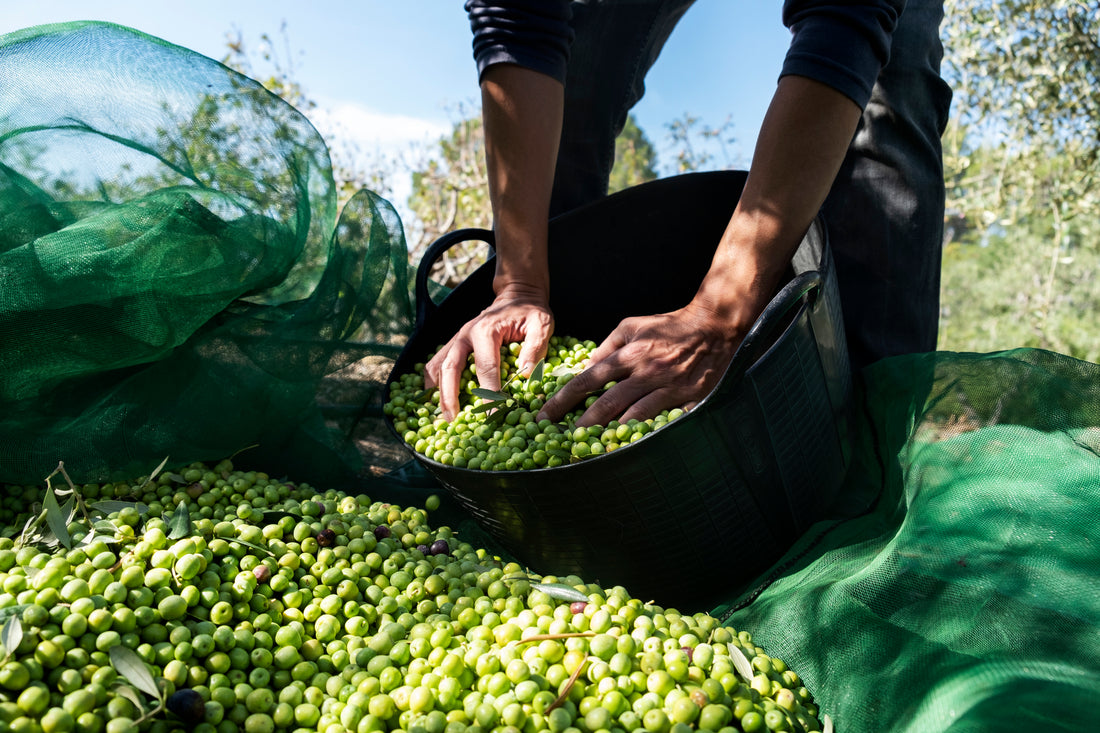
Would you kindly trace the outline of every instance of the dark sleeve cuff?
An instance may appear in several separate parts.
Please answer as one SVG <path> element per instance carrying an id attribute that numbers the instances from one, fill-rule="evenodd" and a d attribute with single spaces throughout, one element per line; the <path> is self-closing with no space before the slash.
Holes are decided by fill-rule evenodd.
<path id="1" fill-rule="evenodd" d="M 479 77 L 493 64 L 511 63 L 546 74 L 564 83 L 570 47 L 573 37 L 569 0 L 467 0 L 465 5 L 473 35 L 473 53 L 477 66 Z"/>
<path id="2" fill-rule="evenodd" d="M 789 0 L 784 4 L 783 23 L 792 30 L 792 41 L 784 60 L 780 76 L 799 75 L 824 83 L 849 97 L 862 109 L 869 101 L 872 89 L 880 71 L 889 60 L 891 38 L 904 4 L 904 0 L 859 3 L 815 2 Z"/>

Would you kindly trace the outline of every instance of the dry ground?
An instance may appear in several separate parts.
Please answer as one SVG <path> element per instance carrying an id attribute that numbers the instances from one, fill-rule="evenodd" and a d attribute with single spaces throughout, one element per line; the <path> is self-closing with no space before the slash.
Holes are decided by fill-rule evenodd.
<path id="1" fill-rule="evenodd" d="M 364 461 L 364 473 L 374 475 L 383 474 L 407 462 L 410 456 L 403 444 L 392 435 L 381 416 L 371 414 L 363 408 L 384 386 L 393 362 L 383 357 L 368 357 L 352 364 L 330 375 L 323 380 L 318 391 L 318 400 L 329 424 L 345 432 L 351 430 L 351 436 Z"/>

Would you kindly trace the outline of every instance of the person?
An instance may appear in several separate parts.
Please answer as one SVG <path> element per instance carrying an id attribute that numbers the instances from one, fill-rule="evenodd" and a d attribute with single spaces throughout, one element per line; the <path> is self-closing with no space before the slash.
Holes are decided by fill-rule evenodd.
<path id="1" fill-rule="evenodd" d="M 624 319 L 592 355 L 589 366 L 546 403 L 538 418 L 559 419 L 587 394 L 612 381 L 617 382 L 582 414 L 578 426 L 650 417 L 667 408 L 696 405 L 718 383 L 736 348 L 781 282 L 786 267 L 814 217 L 823 212 L 835 260 L 852 366 L 855 370 L 889 355 L 935 350 L 944 202 L 941 139 L 952 93 L 940 75 L 942 2 L 889 0 L 843 3 L 785 0 L 781 20 L 793 33 L 773 96 L 762 124 L 744 189 L 695 297 L 670 313 Z M 427 386 L 439 386 L 444 419 L 457 414 L 460 376 L 472 352 L 480 385 L 499 390 L 500 344 L 522 340 L 518 363 L 527 372 L 545 353 L 554 325 L 547 271 L 548 218 L 605 195 L 614 155 L 614 140 L 644 89 L 644 77 L 671 31 L 695 0 L 467 0 L 479 77 L 496 250 L 493 302 L 440 349 L 426 365 Z"/>

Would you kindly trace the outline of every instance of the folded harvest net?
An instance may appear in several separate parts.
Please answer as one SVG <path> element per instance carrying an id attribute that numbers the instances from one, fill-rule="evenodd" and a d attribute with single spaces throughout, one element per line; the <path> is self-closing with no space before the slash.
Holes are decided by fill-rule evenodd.
<path id="1" fill-rule="evenodd" d="M 338 212 L 328 149 L 304 117 L 256 83 L 205 57 L 118 25 L 79 23 L 29 29 L 0 38 L 0 484 L 40 484 L 61 459 L 78 482 L 145 475 L 167 455 L 176 465 L 240 454 L 258 467 L 319 485 L 354 482 L 382 499 L 410 503 L 437 487 L 424 474 L 367 472 L 373 459 L 325 421 L 318 395 L 327 377 L 350 364 L 373 363 L 351 422 L 380 420 L 384 379 L 413 328 L 407 254 L 399 220 L 388 203 L 365 190 Z M 838 730 L 852 733 L 1016 730 L 1079 731 L 1094 730 L 1100 687 L 1100 366 L 1045 351 L 1021 350 L 986 355 L 937 353 L 887 359 L 861 374 L 852 466 L 836 506 L 770 571 L 727 593 L 728 601 L 712 611 L 797 669 Z M 737 565 L 738 558 L 700 557 L 699 563 Z"/>
<path id="2" fill-rule="evenodd" d="M 337 214 L 336 192 L 326 143 L 300 113 L 257 83 L 211 59 L 121 26 L 101 23 L 75 23 L 26 29 L 0 38 L 0 272 L 0 481 L 37 483 L 62 457 L 73 477 L 86 481 L 146 473 L 168 455 L 173 462 L 207 459 L 249 448 L 250 459 L 277 467 L 355 475 L 359 455 L 324 425 L 315 397 L 322 377 L 356 360 L 396 354 L 411 326 L 407 252 L 400 223 L 388 202 L 363 190 Z"/>

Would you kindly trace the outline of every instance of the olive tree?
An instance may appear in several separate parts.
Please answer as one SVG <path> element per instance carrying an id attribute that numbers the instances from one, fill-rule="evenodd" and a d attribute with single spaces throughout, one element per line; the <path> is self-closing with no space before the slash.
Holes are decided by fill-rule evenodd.
<path id="1" fill-rule="evenodd" d="M 410 250 L 416 262 L 431 242 L 446 232 L 468 227 L 491 228 L 492 218 L 488 192 L 488 178 L 484 155 L 484 137 L 480 116 L 463 112 L 462 119 L 454 123 L 450 135 L 440 138 L 436 147 L 423 156 L 413 171 L 413 191 L 408 203 L 415 220 L 410 225 Z M 623 131 L 616 141 L 616 157 L 609 183 L 609 191 L 614 191 L 656 178 L 656 151 L 633 117 L 629 116 Z M 485 247 L 475 242 L 456 245 L 438 264 L 432 277 L 449 287 L 461 282 L 470 271 L 485 261 L 488 253 Z"/>
<path id="2" fill-rule="evenodd" d="M 1075 250 L 1096 249 L 1100 206 L 1100 5 L 1096 0 L 947 0 L 943 33 L 945 48 L 944 73 L 954 88 L 953 123 L 943 139 L 949 210 L 956 222 L 984 235 L 1041 235 L 1046 242 L 1040 250 L 1018 265 L 1039 275 L 1031 285 L 1029 315 L 1036 333 L 1049 334 L 1054 309 L 1064 294 L 1059 293 L 1060 268 L 1073 263 Z M 1060 347 L 1066 345 L 1044 338 L 1043 346 Z"/>

